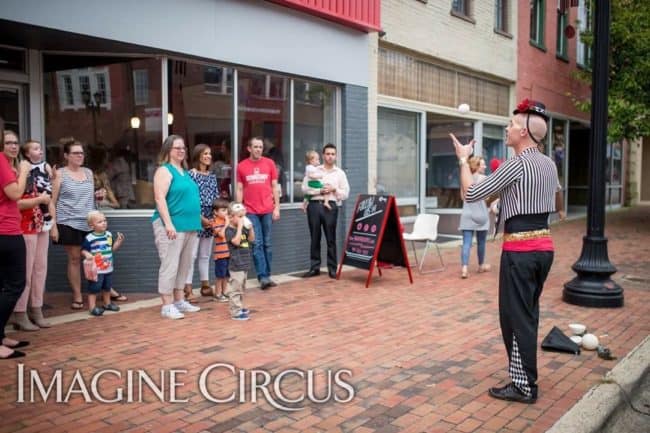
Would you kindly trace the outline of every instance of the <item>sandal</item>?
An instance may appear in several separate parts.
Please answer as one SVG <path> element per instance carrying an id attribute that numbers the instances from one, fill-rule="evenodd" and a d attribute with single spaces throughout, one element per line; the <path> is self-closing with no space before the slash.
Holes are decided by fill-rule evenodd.
<path id="1" fill-rule="evenodd" d="M 113 294 L 110 295 L 110 299 L 113 301 L 124 302 L 128 301 L 128 297 L 120 293 L 113 289 L 115 292 L 114 296 Z"/>
<path id="2" fill-rule="evenodd" d="M 487 272 L 490 271 L 491 267 L 491 265 L 489 264 L 482 264 L 484 265 L 480 265 L 479 268 L 478 272 L 481 273 Z"/>
<path id="3" fill-rule="evenodd" d="M 189 302 L 191 302 L 195 301 L 195 299 L 193 293 L 192 285 L 191 284 L 189 285 L 186 284 L 183 290 L 184 294 L 184 299 Z"/>
<path id="4" fill-rule="evenodd" d="M 76 310 L 81 310 L 85 308 L 83 302 L 84 301 L 73 301 L 71 304 L 71 309 Z"/>

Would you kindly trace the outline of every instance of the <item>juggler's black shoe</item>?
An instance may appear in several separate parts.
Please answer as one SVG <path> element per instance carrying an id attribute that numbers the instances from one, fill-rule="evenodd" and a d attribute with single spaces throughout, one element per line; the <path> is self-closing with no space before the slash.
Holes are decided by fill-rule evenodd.
<path id="1" fill-rule="evenodd" d="M 533 404 L 536 402 L 537 398 L 536 392 L 534 390 L 531 396 L 527 396 L 516 387 L 513 383 L 509 383 L 509 384 L 502 387 L 493 387 L 489 389 L 489 394 L 491 397 L 503 400 L 519 402 L 527 404 Z"/>

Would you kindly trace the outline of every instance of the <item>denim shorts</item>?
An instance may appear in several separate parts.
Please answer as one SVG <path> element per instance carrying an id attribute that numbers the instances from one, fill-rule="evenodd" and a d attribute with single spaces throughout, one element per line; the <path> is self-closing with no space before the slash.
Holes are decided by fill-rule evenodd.
<path id="1" fill-rule="evenodd" d="M 87 289 L 89 294 L 97 294 L 101 291 L 109 291 L 112 287 L 112 272 L 104 274 L 98 274 L 98 281 L 88 281 L 88 285 Z"/>
<path id="2" fill-rule="evenodd" d="M 216 259 L 215 262 L 215 278 L 221 279 L 230 277 L 229 269 L 229 260 L 228 258 L 224 258 L 222 259 Z"/>

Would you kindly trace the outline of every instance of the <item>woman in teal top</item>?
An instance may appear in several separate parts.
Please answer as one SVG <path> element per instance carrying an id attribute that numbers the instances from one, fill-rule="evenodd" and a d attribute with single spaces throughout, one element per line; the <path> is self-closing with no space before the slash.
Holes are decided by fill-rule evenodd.
<path id="1" fill-rule="evenodd" d="M 155 242 L 161 262 L 159 271 L 158 288 L 163 304 L 161 312 L 162 317 L 173 319 L 180 319 L 184 317 L 183 313 L 196 312 L 201 308 L 192 305 L 184 299 L 182 288 L 190 268 L 195 244 L 198 240 L 197 233 L 201 228 L 201 215 L 199 189 L 188 173 L 186 161 L 186 149 L 183 138 L 178 135 L 170 135 L 163 142 L 159 157 L 159 166 L 154 175 L 154 195 L 156 207 L 152 220 Z"/>

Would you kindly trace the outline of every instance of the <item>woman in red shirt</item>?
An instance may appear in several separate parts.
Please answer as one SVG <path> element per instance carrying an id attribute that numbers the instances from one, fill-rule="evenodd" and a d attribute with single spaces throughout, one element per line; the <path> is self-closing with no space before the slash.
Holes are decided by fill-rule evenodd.
<path id="1" fill-rule="evenodd" d="M 14 340 L 5 336 L 4 331 L 5 326 L 15 306 L 25 287 L 25 265 L 26 254 L 25 245 L 20 225 L 21 217 L 18 207 L 17 202 L 23 195 L 30 166 L 27 161 L 22 161 L 18 166 L 18 177 L 16 173 L 16 169 L 12 167 L 6 154 L 18 153 L 18 143 L 10 142 L 4 143 L 4 132 L 0 137 L 3 151 L 0 155 L 0 336 L 1 340 L 0 351 L 0 359 L 6 359 L 22 357 L 24 353 L 14 349 L 27 346 L 28 342 Z M 0 117 L 0 131 L 4 131 L 4 122 Z"/>

